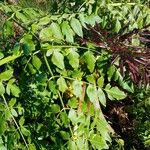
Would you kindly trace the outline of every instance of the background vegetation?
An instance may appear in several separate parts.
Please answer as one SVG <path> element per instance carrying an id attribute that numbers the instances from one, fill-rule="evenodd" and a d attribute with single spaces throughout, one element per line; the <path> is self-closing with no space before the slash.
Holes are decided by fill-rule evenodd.
<path id="1" fill-rule="evenodd" d="M 15 150 L 19 149 L 36 150 L 53 150 L 57 149 L 80 150 L 104 149 L 121 150 L 150 149 L 150 90 L 149 86 L 150 82 L 150 7 L 150 2 L 146 0 L 124 0 L 120 1 L 106 0 L 41 0 L 24 0 L 16 1 L 10 0 L 8 1 L 0 1 L 0 18 L 1 22 L 0 27 L 0 150 Z"/>

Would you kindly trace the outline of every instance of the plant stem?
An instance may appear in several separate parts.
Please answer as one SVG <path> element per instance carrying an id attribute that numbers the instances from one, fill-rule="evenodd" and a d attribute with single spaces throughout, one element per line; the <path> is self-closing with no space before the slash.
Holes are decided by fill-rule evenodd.
<path id="1" fill-rule="evenodd" d="M 44 56 L 44 60 L 48 69 L 49 72 L 52 77 L 54 76 L 54 75 L 51 69 L 47 59 L 45 53 L 43 54 Z M 62 107 L 65 108 L 65 106 L 61 95 L 59 91 L 58 90 L 58 94 Z M 73 137 L 73 132 L 69 123 L 69 129 Z M 66 110 L 64 109 L 65 114 L 66 112 Z"/>
<path id="2" fill-rule="evenodd" d="M 7 109 L 10 113 L 13 120 L 21 136 L 24 142 L 27 149 L 29 150 L 28 144 L 27 143 L 24 137 L 24 135 L 23 135 L 17 122 L 12 114 L 7 102 L 3 94 L 1 95 L 4 101 L 5 105 Z"/>

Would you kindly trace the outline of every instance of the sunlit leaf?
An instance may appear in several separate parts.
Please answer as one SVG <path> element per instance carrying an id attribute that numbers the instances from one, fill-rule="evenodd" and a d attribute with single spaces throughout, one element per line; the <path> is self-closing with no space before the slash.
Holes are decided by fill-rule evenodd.
<path id="1" fill-rule="evenodd" d="M 77 117 L 76 111 L 74 109 L 70 109 L 68 116 L 68 118 L 73 122 L 71 123 L 76 123 Z"/>
<path id="2" fill-rule="evenodd" d="M 81 24 L 78 19 L 74 18 L 72 18 L 70 23 L 72 28 L 73 28 L 74 31 L 78 36 L 83 37 L 83 33 Z"/>
<path id="3" fill-rule="evenodd" d="M 77 69 L 79 66 L 79 55 L 76 51 L 72 50 L 71 51 L 68 56 L 67 56 L 69 60 L 69 64 L 75 69 Z"/>
<path id="4" fill-rule="evenodd" d="M 107 94 L 114 98 L 115 99 L 120 100 L 126 98 L 127 95 L 117 87 L 116 86 L 114 87 L 108 88 L 110 87 L 106 86 L 105 90 Z"/>
<path id="5" fill-rule="evenodd" d="M 88 68 L 90 72 L 93 72 L 95 65 L 96 59 L 93 54 L 92 52 L 88 51 L 85 53 L 84 52 L 84 56 L 83 56 Z"/>
<path id="6" fill-rule="evenodd" d="M 98 78 L 97 82 L 98 86 L 102 88 L 104 85 L 104 77 L 102 76 L 99 78 Z"/>
<path id="7" fill-rule="evenodd" d="M 16 98 L 12 98 L 9 102 L 9 106 L 12 107 L 16 104 Z"/>
<path id="8" fill-rule="evenodd" d="M 6 81 L 10 79 L 13 75 L 13 70 L 7 70 L 7 71 L 0 73 L 0 80 Z"/>
<path id="9" fill-rule="evenodd" d="M 115 26 L 115 32 L 119 33 L 117 32 L 119 32 L 121 28 L 121 24 L 119 20 L 117 18 Z"/>
<path id="10" fill-rule="evenodd" d="M 4 94 L 5 93 L 5 89 L 4 86 L 0 80 L 0 95 Z"/>
<path id="11" fill-rule="evenodd" d="M 53 41 L 54 40 L 52 31 L 50 27 L 45 27 L 47 28 L 42 29 L 39 35 L 40 39 L 43 41 Z"/>
<path id="12" fill-rule="evenodd" d="M 40 69 L 42 63 L 40 59 L 39 60 L 39 56 L 38 58 L 35 54 L 32 59 L 32 63 L 34 67 L 38 70 Z"/>
<path id="13" fill-rule="evenodd" d="M 25 121 L 24 117 L 22 115 L 21 118 L 19 120 L 19 125 L 22 126 L 23 126 L 23 125 Z"/>
<path id="14" fill-rule="evenodd" d="M 82 90 L 83 92 L 82 87 L 82 82 L 80 81 L 75 80 L 75 82 L 74 80 L 72 85 L 73 89 L 73 92 L 75 96 L 80 98 L 81 100 L 82 96 Z"/>
<path id="15" fill-rule="evenodd" d="M 58 86 L 60 91 L 63 92 L 65 92 L 67 88 L 67 85 L 65 79 L 62 77 L 60 77 L 57 81 Z"/>
<path id="16" fill-rule="evenodd" d="M 55 38 L 59 40 L 63 40 L 63 36 L 61 32 L 60 26 L 56 23 L 52 22 L 54 23 L 51 23 L 50 27 L 53 35 L 54 37 Z"/>
<path id="17" fill-rule="evenodd" d="M 98 98 L 97 94 L 97 90 L 95 86 L 93 85 L 88 85 L 87 90 L 86 91 L 89 98 L 91 102 L 95 103 L 95 102 Z"/>
<path id="18" fill-rule="evenodd" d="M 73 43 L 74 41 L 74 33 L 69 24 L 68 21 L 63 21 L 61 25 L 63 35 L 67 38 L 65 38 L 67 42 L 69 42 Z"/>
<path id="19" fill-rule="evenodd" d="M 54 63 L 58 68 L 63 69 L 65 68 L 64 63 L 64 56 L 58 51 L 54 51 L 52 58 L 53 65 Z"/>
<path id="20" fill-rule="evenodd" d="M 101 88 L 98 88 L 97 92 L 99 100 L 103 106 L 106 106 L 106 98 L 105 94 Z"/>
<path id="21" fill-rule="evenodd" d="M 99 150 L 108 149 L 108 146 L 105 140 L 104 139 L 104 138 L 97 134 L 93 134 L 90 138 L 90 142 L 91 142 L 93 148 L 95 148 Z"/>

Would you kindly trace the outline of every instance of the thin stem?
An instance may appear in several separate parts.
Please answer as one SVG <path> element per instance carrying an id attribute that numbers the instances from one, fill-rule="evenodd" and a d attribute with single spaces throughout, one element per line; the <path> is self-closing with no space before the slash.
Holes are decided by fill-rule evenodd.
<path id="1" fill-rule="evenodd" d="M 28 144 L 27 143 L 24 137 L 24 136 L 21 131 L 19 126 L 11 112 L 11 111 L 4 96 L 3 94 L 1 95 L 4 101 L 5 105 L 7 109 L 10 113 L 13 120 L 21 136 L 25 144 L 25 145 L 27 148 L 29 150 Z"/>
<path id="2" fill-rule="evenodd" d="M 54 75 L 51 69 L 45 54 L 44 52 L 43 56 L 44 54 L 44 59 L 49 72 L 52 77 L 54 76 Z M 62 107 L 65 108 L 65 106 L 61 95 L 59 91 L 58 90 L 58 94 Z M 73 132 L 69 123 L 69 129 L 73 137 Z M 66 112 L 66 110 L 64 109 L 65 114 Z"/>
<path id="3" fill-rule="evenodd" d="M 49 72 L 52 77 L 54 76 L 49 64 L 45 54 L 44 55 L 44 59 Z"/>

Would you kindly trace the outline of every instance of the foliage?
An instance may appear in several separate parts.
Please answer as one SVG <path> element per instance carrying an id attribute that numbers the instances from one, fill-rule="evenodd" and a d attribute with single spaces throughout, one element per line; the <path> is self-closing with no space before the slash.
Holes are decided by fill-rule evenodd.
<path id="1" fill-rule="evenodd" d="M 147 61 L 150 55 L 147 46 L 147 38 L 143 41 L 138 38 L 143 32 L 143 28 L 148 30 L 145 32 L 149 34 L 149 28 L 150 9 L 146 6 L 146 2 L 130 3 L 123 2 L 121 3 L 113 3 L 110 1 L 96 1 L 92 0 L 88 1 L 55 1 L 41 1 L 42 5 L 38 3 L 39 7 L 34 7 L 34 1 L 30 5 L 28 1 L 20 1 L 18 5 L 9 5 L 2 2 L 0 6 L 1 13 L 4 18 L 0 34 L 0 96 L 0 149 L 36 149 L 67 149 L 71 150 L 104 149 L 108 149 L 112 145 L 112 141 L 111 137 L 114 136 L 115 132 L 106 118 L 102 110 L 105 109 L 110 100 L 114 102 L 126 99 L 130 96 L 135 96 L 135 85 L 139 79 L 141 88 L 145 86 L 149 89 L 149 61 Z M 145 146 L 149 145 L 149 133 L 145 128 L 149 128 L 149 124 L 146 119 L 144 125 L 144 129 L 138 123 L 139 134 L 143 139 L 142 131 L 146 131 Z M 142 57 L 135 56 L 137 48 L 136 46 L 140 47 L 139 53 Z M 149 101 L 149 94 L 148 92 L 145 102 Z M 138 66 L 143 67 L 143 70 L 136 70 Z M 135 112 L 141 111 L 135 105 Z M 120 60 L 124 60 L 125 64 L 120 65 Z M 146 78 L 140 77 L 144 71 Z M 135 116 L 140 120 L 142 120 L 141 116 Z M 136 27 L 138 32 L 133 32 Z M 137 60 L 142 62 L 137 65 Z M 125 45 L 135 46 L 134 48 Z M 119 146 L 123 147 L 122 142 Z M 66 6 L 62 5 L 66 2 Z"/>

